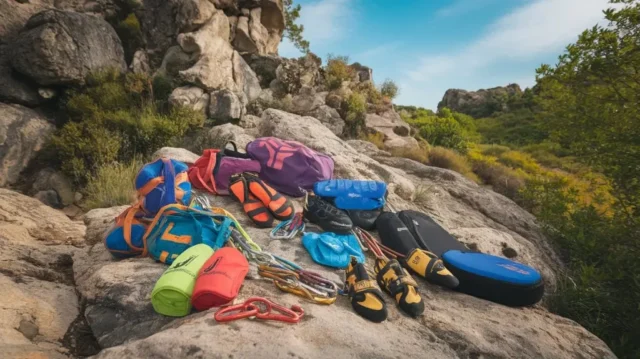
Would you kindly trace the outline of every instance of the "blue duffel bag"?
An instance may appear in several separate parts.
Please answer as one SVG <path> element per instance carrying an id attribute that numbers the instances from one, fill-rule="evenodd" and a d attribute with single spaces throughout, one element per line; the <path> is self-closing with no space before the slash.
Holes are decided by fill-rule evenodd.
<path id="1" fill-rule="evenodd" d="M 345 210 L 374 210 L 384 207 L 385 203 L 385 197 L 387 190 L 387 186 L 384 182 L 365 180 L 335 179 L 316 182 L 314 186 L 314 193 L 319 196 L 332 201 L 337 208 Z"/>
<path id="2" fill-rule="evenodd" d="M 544 293 L 544 283 L 541 274 L 531 267 L 505 258 L 477 252 L 450 250 L 443 253 L 441 257 L 446 267 L 459 281 L 459 285 L 456 290 L 481 298 L 510 306 L 527 306 L 532 305 L 540 301 Z"/>

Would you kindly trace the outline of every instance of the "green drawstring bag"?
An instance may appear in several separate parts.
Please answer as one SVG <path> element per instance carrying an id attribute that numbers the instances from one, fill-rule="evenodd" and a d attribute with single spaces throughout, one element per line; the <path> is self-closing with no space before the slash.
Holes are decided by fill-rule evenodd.
<path id="1" fill-rule="evenodd" d="M 166 316 L 177 317 L 187 316 L 191 310 L 191 298 L 197 276 L 201 268 L 208 259 L 213 255 L 214 251 L 211 247 L 205 244 L 198 244 L 187 249 L 174 260 L 172 264 L 157 281 L 151 295 L 151 299 L 154 310 L 158 313 Z"/>

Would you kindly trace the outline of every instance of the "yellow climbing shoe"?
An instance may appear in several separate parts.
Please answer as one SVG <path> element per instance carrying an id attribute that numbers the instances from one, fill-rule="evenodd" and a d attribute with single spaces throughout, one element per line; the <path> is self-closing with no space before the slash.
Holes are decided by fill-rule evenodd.
<path id="1" fill-rule="evenodd" d="M 404 261 L 406 266 L 421 277 L 434 284 L 440 285 L 454 290 L 459 284 L 458 280 L 444 265 L 441 259 L 434 254 L 430 252 L 417 248 L 415 249 L 408 255 Z"/>
<path id="2" fill-rule="evenodd" d="M 376 259 L 375 268 L 377 282 L 381 288 L 393 297 L 394 297 L 400 309 L 410 316 L 415 318 L 422 314 L 424 310 L 424 303 L 417 290 L 417 284 L 411 276 L 405 269 L 401 267 L 400 263 L 396 259 L 388 260 L 380 258 Z"/>
<path id="3" fill-rule="evenodd" d="M 358 263 L 356 257 L 352 256 L 346 271 L 345 289 L 348 293 L 352 306 L 357 313 L 364 318 L 377 323 L 384 321 L 387 317 L 386 305 L 381 292 L 378 288 L 375 281 L 370 279 L 365 267 L 363 263 Z"/>

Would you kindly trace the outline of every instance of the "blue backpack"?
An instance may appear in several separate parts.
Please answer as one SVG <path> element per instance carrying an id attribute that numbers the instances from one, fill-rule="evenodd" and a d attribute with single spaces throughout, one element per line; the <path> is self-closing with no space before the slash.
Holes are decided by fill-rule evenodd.
<path id="1" fill-rule="evenodd" d="M 172 159 L 164 158 L 160 158 L 144 166 L 137 175 L 135 181 L 135 187 L 137 191 L 142 210 L 149 214 L 153 215 L 166 205 L 177 203 L 187 205 L 191 197 L 191 185 L 189 181 L 187 172 L 188 168 L 186 164 Z"/>
<path id="2" fill-rule="evenodd" d="M 149 256 L 163 263 L 170 264 L 183 252 L 190 247 L 202 243 L 207 245 L 215 250 L 223 247 L 231 235 L 231 231 L 236 225 L 231 218 L 208 211 L 176 204 L 163 207 L 158 213 L 148 228 L 143 239 Z"/>

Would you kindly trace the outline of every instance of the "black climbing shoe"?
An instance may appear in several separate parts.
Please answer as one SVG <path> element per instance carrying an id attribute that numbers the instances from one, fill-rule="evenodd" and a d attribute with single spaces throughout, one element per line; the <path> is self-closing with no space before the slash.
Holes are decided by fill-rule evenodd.
<path id="1" fill-rule="evenodd" d="M 353 227 L 353 223 L 347 214 L 333 206 L 329 203 L 316 196 L 307 195 L 305 202 L 303 213 L 305 218 L 309 221 L 321 227 L 325 231 L 340 234 L 350 234 Z"/>

